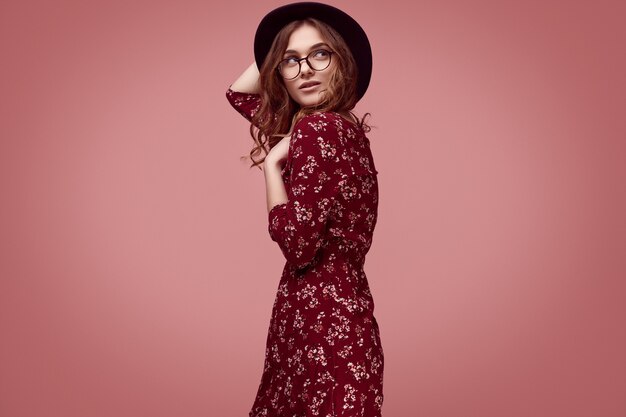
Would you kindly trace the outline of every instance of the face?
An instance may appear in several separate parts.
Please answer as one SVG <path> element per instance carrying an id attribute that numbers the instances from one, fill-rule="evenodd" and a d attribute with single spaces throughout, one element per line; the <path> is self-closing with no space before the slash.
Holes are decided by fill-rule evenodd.
<path id="1" fill-rule="evenodd" d="M 301 71 L 298 76 L 290 80 L 283 78 L 283 81 L 290 96 L 302 107 L 312 106 L 318 104 L 322 98 L 335 67 L 336 58 L 331 55 L 330 64 L 327 68 L 317 71 L 309 67 L 305 59 L 301 61 Z M 290 36 L 286 50 L 283 58 L 293 57 L 298 58 L 304 58 L 311 52 L 316 51 L 322 48 L 331 51 L 330 45 L 326 44 L 315 46 L 316 44 L 325 42 L 317 28 L 307 24 L 304 24 L 294 31 Z M 310 88 L 300 88 L 305 82 L 318 82 L 319 84 Z M 323 56 L 323 54 L 315 54 L 319 56 Z M 315 59 L 312 55 L 311 60 Z"/>

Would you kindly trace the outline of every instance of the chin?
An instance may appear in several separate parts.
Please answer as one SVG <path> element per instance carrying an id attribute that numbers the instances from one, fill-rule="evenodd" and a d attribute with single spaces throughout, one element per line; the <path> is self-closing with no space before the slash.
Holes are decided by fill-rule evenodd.
<path id="1" fill-rule="evenodd" d="M 310 96 L 303 100 L 304 105 L 308 106 L 312 106 L 317 105 L 323 101 L 324 97 L 324 96 L 323 92 L 320 92 L 317 97 L 314 98 Z"/>

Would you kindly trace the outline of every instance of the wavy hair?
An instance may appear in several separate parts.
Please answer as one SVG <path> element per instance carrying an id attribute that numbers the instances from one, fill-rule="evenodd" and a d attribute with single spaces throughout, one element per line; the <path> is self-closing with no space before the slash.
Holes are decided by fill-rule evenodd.
<path id="1" fill-rule="evenodd" d="M 290 136 L 296 123 L 305 116 L 313 113 L 330 111 L 350 114 L 355 125 L 365 133 L 370 131 L 371 127 L 365 123 L 365 117 L 372 114 L 366 113 L 360 121 L 352 111 L 357 103 L 357 78 L 358 70 L 356 62 L 349 48 L 340 34 L 329 25 L 315 18 L 307 18 L 300 20 L 295 20 L 286 25 L 275 37 L 269 52 L 259 72 L 259 78 L 261 105 L 253 117 L 250 130 L 255 145 L 248 155 L 253 162 L 250 168 L 262 164 L 270 150 L 286 136 Z M 292 32 L 306 23 L 318 29 L 323 39 L 335 53 L 333 57 L 335 65 L 323 98 L 317 105 L 301 107 L 288 93 L 281 75 L 275 69 L 282 59 Z M 262 159 L 255 161 L 254 157 L 262 152 L 266 152 Z"/>

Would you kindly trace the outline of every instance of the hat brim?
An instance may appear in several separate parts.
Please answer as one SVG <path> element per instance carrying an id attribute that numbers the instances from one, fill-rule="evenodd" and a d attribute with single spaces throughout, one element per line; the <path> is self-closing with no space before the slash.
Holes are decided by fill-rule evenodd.
<path id="1" fill-rule="evenodd" d="M 351 51 L 358 67 L 357 88 L 357 101 L 361 99 L 367 90 L 370 82 L 372 70 L 372 54 L 370 42 L 364 30 L 351 16 L 339 9 L 326 4 L 315 2 L 299 2 L 285 5 L 277 8 L 268 13 L 261 21 L 257 29 L 254 40 L 254 51 L 257 68 L 261 68 L 276 36 L 284 26 L 292 21 L 312 17 L 320 20 L 332 26 L 342 37 Z"/>

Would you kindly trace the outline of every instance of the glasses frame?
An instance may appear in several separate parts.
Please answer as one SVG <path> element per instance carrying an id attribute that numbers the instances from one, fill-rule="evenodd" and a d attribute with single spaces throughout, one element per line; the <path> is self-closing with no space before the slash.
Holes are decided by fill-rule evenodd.
<path id="1" fill-rule="evenodd" d="M 280 61 L 276 68 L 276 70 L 282 78 L 288 80 L 292 80 L 298 77 L 301 73 L 301 64 L 303 60 L 307 62 L 307 65 L 314 71 L 322 71 L 328 68 L 332 61 L 332 56 L 336 52 L 325 48 L 319 48 L 310 52 L 307 56 L 302 58 L 298 58 L 292 57 L 286 58 Z M 329 53 L 329 60 L 328 65 L 324 68 L 320 70 L 314 69 L 309 60 L 309 57 L 313 54 L 320 51 L 324 51 Z M 284 77 L 280 70 L 280 68 L 283 62 L 294 58 L 297 60 L 299 67 L 298 74 L 291 78 Z"/>

